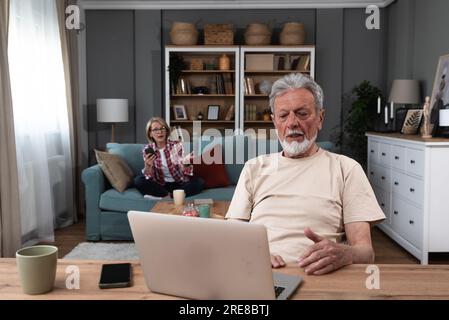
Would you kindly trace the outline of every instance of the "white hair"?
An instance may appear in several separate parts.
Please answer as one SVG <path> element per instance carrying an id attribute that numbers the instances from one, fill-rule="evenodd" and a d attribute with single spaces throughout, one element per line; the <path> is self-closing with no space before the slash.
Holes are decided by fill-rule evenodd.
<path id="1" fill-rule="evenodd" d="M 285 91 L 293 89 L 298 89 L 303 88 L 311 92 L 314 98 L 315 102 L 315 106 L 317 113 L 323 108 L 323 93 L 322 89 L 310 76 L 299 73 L 293 73 L 285 76 L 278 80 L 273 84 L 270 96 L 270 105 L 271 111 L 274 115 L 274 105 L 276 97 L 277 97 L 285 93 Z"/>

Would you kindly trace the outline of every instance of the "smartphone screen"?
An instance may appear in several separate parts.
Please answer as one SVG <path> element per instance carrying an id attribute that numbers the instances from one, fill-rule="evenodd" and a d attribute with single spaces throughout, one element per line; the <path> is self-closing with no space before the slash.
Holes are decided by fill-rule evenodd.
<path id="1" fill-rule="evenodd" d="M 101 275 L 99 283 L 99 287 L 103 289 L 106 288 L 116 288 L 127 287 L 131 286 L 131 263 L 121 263 L 119 264 L 103 264 L 102 266 Z"/>

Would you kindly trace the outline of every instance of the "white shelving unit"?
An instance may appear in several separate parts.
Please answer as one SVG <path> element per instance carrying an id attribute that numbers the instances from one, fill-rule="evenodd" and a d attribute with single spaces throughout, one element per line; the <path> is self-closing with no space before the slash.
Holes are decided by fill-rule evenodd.
<path id="1" fill-rule="evenodd" d="M 258 90 L 258 86 L 262 80 L 267 80 L 272 83 L 284 75 L 294 72 L 308 73 L 313 79 L 315 75 L 315 46 L 215 46 L 199 45 L 197 46 L 166 46 L 165 51 L 165 118 L 170 126 L 175 125 L 184 128 L 192 126 L 192 120 L 177 120 L 172 118 L 173 105 L 177 104 L 184 105 L 189 116 L 196 115 L 202 107 L 203 116 L 202 127 L 206 128 L 227 129 L 233 128 L 235 133 L 241 133 L 248 129 L 255 128 L 270 129 L 274 127 L 271 121 L 266 121 L 260 116 L 263 110 L 269 108 L 269 95 Z M 198 83 L 209 77 L 226 73 L 233 75 L 233 94 L 199 94 L 173 92 L 171 88 L 169 66 L 171 54 L 177 54 L 181 56 L 188 62 L 194 57 L 202 59 L 218 66 L 219 55 L 226 54 L 231 60 L 231 67 L 229 71 L 211 70 L 192 70 L 188 67 L 180 74 L 189 81 L 191 85 Z M 225 121 L 222 112 L 219 121 L 207 121 L 204 107 L 216 104 L 224 106 L 223 113 L 232 103 L 234 107 L 234 119 Z M 273 57 L 273 61 L 268 62 L 266 69 L 246 70 L 246 58 L 252 54 L 260 54 Z M 295 69 L 279 70 L 277 61 L 281 58 L 286 60 L 289 56 L 292 61 L 300 57 L 308 57 L 306 70 Z M 245 85 L 247 76 L 254 80 L 252 94 L 245 94 Z M 249 102 L 253 107 L 251 119 L 245 117 L 245 106 Z"/>
<path id="2" fill-rule="evenodd" d="M 240 101 L 239 106 L 240 113 L 239 117 L 240 121 L 239 126 L 243 131 L 249 128 L 263 128 L 268 129 L 274 127 L 271 121 L 260 121 L 263 119 L 245 119 L 245 106 L 250 103 L 256 106 L 257 112 L 262 112 L 264 108 L 269 108 L 269 96 L 266 94 L 261 94 L 257 89 L 258 84 L 263 80 L 268 80 L 272 83 L 276 80 L 285 75 L 294 72 L 299 72 L 309 74 L 313 79 L 315 75 L 315 46 L 240 46 L 240 93 L 239 97 Z M 285 59 L 288 55 L 291 58 L 302 56 L 309 56 L 309 62 L 306 70 L 291 69 L 285 70 L 279 70 L 276 64 L 280 57 Z M 265 54 L 274 56 L 273 66 L 264 70 L 260 67 L 261 70 L 247 70 L 247 57 L 253 54 Z M 245 93 L 245 87 L 244 82 L 247 77 L 253 78 L 255 92 L 249 95 Z"/>

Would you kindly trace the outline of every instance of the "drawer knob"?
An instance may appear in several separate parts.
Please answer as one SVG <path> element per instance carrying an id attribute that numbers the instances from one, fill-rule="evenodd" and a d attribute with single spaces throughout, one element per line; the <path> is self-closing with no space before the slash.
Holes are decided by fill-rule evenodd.
<path id="1" fill-rule="evenodd" d="M 413 220 L 409 220 L 409 224 L 413 225 L 414 223 L 414 221 Z"/>
<path id="2" fill-rule="evenodd" d="M 383 180 L 385 180 L 385 177 L 383 176 L 380 178 Z"/>
<path id="3" fill-rule="evenodd" d="M 398 211 L 394 211 L 394 214 L 397 215 L 398 213 Z"/>
<path id="4" fill-rule="evenodd" d="M 370 175 L 373 175 L 375 173 L 372 171 L 371 170 Z"/>
<path id="5" fill-rule="evenodd" d="M 410 160 L 411 165 L 412 164 L 415 164 L 415 160 Z"/>
<path id="6" fill-rule="evenodd" d="M 374 153 L 374 150 L 370 150 L 371 153 Z"/>
<path id="7" fill-rule="evenodd" d="M 382 152 L 382 156 L 386 156 L 386 153 Z"/>
<path id="8" fill-rule="evenodd" d="M 396 159 L 394 160 L 399 160 L 399 157 L 397 156 L 393 157 Z"/>
<path id="9" fill-rule="evenodd" d="M 384 207 L 386 205 L 383 203 L 381 203 L 381 207 Z"/>
<path id="10" fill-rule="evenodd" d="M 410 192 L 414 193 L 413 192 L 416 190 L 414 188 L 410 188 Z"/>
<path id="11" fill-rule="evenodd" d="M 396 185 L 398 185 L 400 184 L 396 181 L 395 180 L 394 185 L 398 186 Z"/>

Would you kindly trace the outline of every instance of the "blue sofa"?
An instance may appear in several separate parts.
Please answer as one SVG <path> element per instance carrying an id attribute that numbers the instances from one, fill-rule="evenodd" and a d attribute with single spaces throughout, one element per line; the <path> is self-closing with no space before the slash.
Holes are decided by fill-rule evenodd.
<path id="1" fill-rule="evenodd" d="M 85 169 L 82 173 L 82 180 L 85 185 L 86 209 L 86 239 L 91 241 L 106 240 L 133 240 L 127 217 L 128 210 L 150 211 L 157 201 L 145 198 L 137 189 L 130 187 L 122 193 L 112 188 L 98 164 Z M 211 198 L 215 200 L 231 200 L 242 169 L 246 161 L 258 155 L 281 150 L 277 140 L 263 140 L 259 141 L 243 136 L 229 136 L 222 138 L 205 138 L 192 145 L 188 143 L 184 144 L 186 152 L 194 151 L 197 155 L 217 144 L 221 144 L 225 161 L 225 167 L 231 183 L 228 187 L 208 189 L 197 195 L 186 199 L 191 200 L 198 198 Z M 107 151 L 120 156 L 125 160 L 136 176 L 144 166 L 141 152 L 144 144 L 129 144 L 107 143 Z M 330 149 L 331 143 L 319 143 L 322 147 Z"/>

